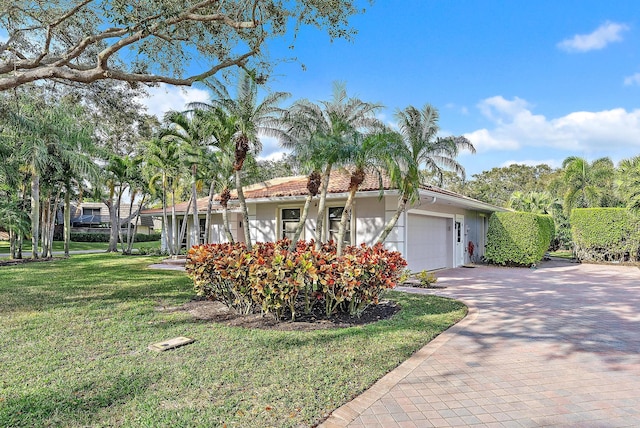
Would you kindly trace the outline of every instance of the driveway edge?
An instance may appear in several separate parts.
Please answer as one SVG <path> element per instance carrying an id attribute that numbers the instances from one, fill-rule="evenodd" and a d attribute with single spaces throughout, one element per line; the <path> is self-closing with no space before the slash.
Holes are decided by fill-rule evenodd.
<path id="1" fill-rule="evenodd" d="M 396 385 L 452 338 L 459 332 L 477 320 L 478 311 L 475 307 L 460 299 L 455 299 L 467 305 L 468 311 L 467 315 L 461 320 L 443 332 L 417 351 L 408 359 L 388 373 L 357 397 L 333 411 L 329 417 L 317 427 L 322 428 L 338 428 L 345 427 L 359 416 L 374 403 L 385 395 Z"/>

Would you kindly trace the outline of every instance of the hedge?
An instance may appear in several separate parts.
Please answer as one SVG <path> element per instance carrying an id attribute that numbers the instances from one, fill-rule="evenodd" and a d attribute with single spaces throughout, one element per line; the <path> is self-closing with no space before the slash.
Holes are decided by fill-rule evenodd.
<path id="1" fill-rule="evenodd" d="M 109 242 L 110 237 L 109 233 L 101 233 L 75 232 L 71 232 L 70 237 L 71 241 L 76 242 Z M 161 233 L 153 233 L 148 235 L 146 234 L 136 234 L 135 237 L 134 242 L 147 242 L 156 241 L 161 239 Z M 126 237 L 126 232 L 123 232 L 123 237 Z"/>
<path id="2" fill-rule="evenodd" d="M 219 301 L 240 313 L 274 313 L 278 319 L 288 314 L 294 321 L 297 312 L 311 313 L 315 305 L 320 305 L 328 318 L 338 311 L 358 316 L 371 304 L 377 304 L 383 292 L 405 279 L 406 262 L 399 253 L 384 249 L 380 243 L 372 247 L 363 245 L 346 247 L 344 256 L 338 257 L 334 243 L 325 244 L 319 252 L 314 249 L 314 242 L 299 241 L 295 251 L 288 251 L 291 242 L 285 239 L 274 243 L 257 243 L 250 252 L 243 243 L 212 244 L 195 246 L 189 250 L 185 267 L 188 275 L 193 279 L 196 293 L 211 300 Z"/>
<path id="3" fill-rule="evenodd" d="M 572 210 L 570 220 L 576 258 L 579 260 L 599 262 L 617 262 L 626 261 L 635 262 L 640 259 L 640 234 L 639 230 L 640 224 L 639 220 L 635 217 L 625 208 L 581 208 Z"/>
<path id="4" fill-rule="evenodd" d="M 509 265 L 530 266 L 540 261 L 548 250 L 555 231 L 552 216 L 521 212 L 496 212 L 490 217 L 487 235 L 487 242 L 485 257 L 488 262 L 501 265 Z"/>

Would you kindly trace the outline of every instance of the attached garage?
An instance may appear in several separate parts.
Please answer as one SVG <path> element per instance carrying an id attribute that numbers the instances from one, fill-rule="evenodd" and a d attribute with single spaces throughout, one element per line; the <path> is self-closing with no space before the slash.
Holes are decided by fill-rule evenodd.
<path id="1" fill-rule="evenodd" d="M 409 269 L 415 272 L 423 270 L 433 270 L 452 266 L 452 245 L 453 235 L 451 231 L 452 218 L 440 217 L 412 213 L 408 213 L 407 218 L 407 260 Z"/>

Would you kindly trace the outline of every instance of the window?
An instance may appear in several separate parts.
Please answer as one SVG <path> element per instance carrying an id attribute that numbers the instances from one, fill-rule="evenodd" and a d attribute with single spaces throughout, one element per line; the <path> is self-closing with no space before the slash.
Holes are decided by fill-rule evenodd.
<path id="1" fill-rule="evenodd" d="M 301 208 L 287 208 L 281 210 L 282 228 L 282 238 L 286 238 L 293 239 L 295 232 L 297 226 L 300 220 L 301 212 Z"/>
<path id="2" fill-rule="evenodd" d="M 328 207 L 328 221 L 329 239 L 337 243 L 337 239 L 341 217 L 345 207 Z M 347 219 L 346 227 L 346 231 L 344 239 L 344 244 L 351 245 L 351 221 L 350 216 Z"/>
<path id="3" fill-rule="evenodd" d="M 100 208 L 90 208 L 84 207 L 83 210 L 83 215 L 86 216 L 94 216 L 99 217 L 100 215 Z"/>

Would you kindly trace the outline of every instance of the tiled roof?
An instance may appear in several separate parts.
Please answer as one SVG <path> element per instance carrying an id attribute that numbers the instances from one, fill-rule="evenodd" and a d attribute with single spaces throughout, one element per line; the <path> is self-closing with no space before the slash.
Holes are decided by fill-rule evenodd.
<path id="1" fill-rule="evenodd" d="M 293 176 L 276 178 L 244 187 L 245 200 L 306 196 L 307 194 L 307 176 Z M 345 170 L 336 170 L 331 173 L 328 190 L 329 194 L 347 193 L 350 182 L 350 173 Z M 368 173 L 359 188 L 359 192 L 380 190 L 380 182 L 377 174 Z M 433 186 L 420 186 L 424 190 L 469 201 L 480 202 L 468 197 Z M 203 212 L 207 210 L 208 197 L 198 199 L 198 211 Z M 387 176 L 382 176 L 382 190 L 389 190 L 393 189 Z M 157 208 L 143 211 L 143 215 L 162 215 L 162 208 Z M 178 213 L 184 213 L 187 208 L 188 202 L 181 202 L 175 206 Z M 219 195 L 215 195 L 212 207 L 214 211 L 222 210 L 219 200 Z M 232 189 L 230 207 L 237 206 L 237 192 Z M 167 212 L 170 216 L 170 207 Z"/>

